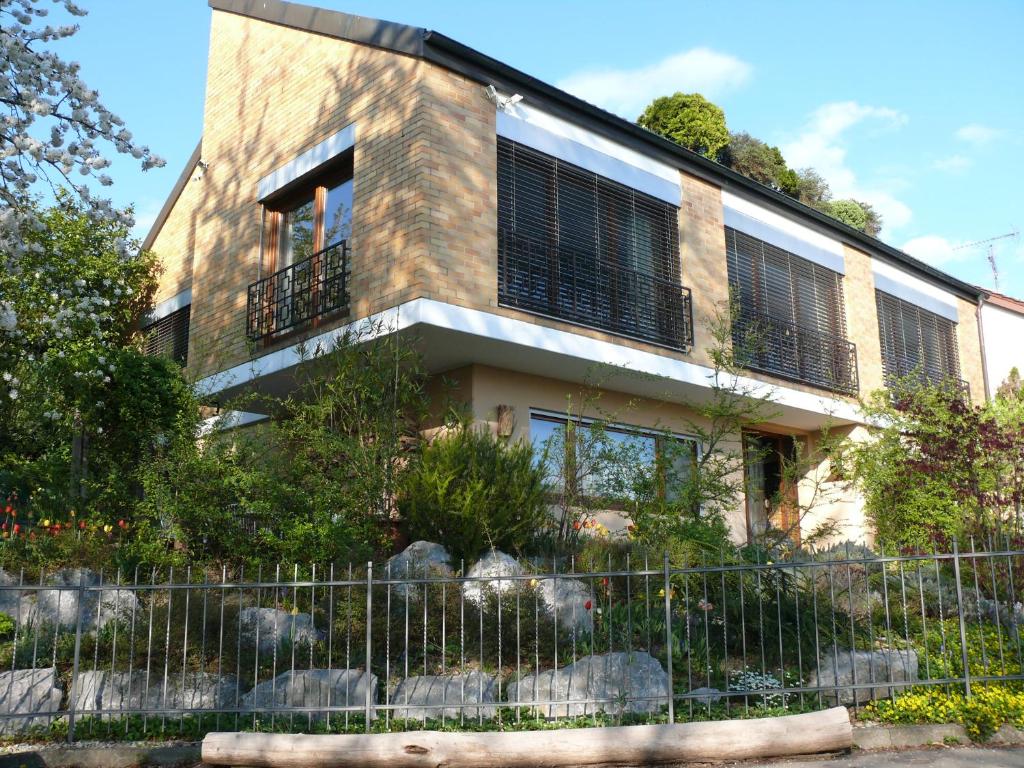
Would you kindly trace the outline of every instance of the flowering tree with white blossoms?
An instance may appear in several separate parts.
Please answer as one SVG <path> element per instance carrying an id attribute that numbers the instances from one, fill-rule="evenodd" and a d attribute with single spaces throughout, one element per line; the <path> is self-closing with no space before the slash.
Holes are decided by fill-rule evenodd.
<path id="1" fill-rule="evenodd" d="M 87 183 L 90 178 L 106 187 L 113 181 L 104 171 L 111 163 L 102 151 L 106 146 L 140 160 L 143 170 L 164 165 L 164 161 L 135 141 L 121 119 L 100 103 L 98 94 L 79 78 L 79 64 L 62 60 L 49 46 L 76 33 L 78 25 L 45 23 L 52 5 L 72 18 L 84 16 L 86 12 L 70 0 L 53 0 L 45 6 L 42 0 L 3 0 L 0 4 L 0 258 L 5 272 L 19 273 L 28 250 L 41 246 L 24 234 L 42 225 L 33 193 L 66 189 L 78 197 L 84 210 L 98 218 L 116 220 L 131 227 L 131 212 L 115 210 L 108 200 L 95 196 Z M 9 297 L 0 296 L 0 333 L 12 331 L 19 322 Z"/>

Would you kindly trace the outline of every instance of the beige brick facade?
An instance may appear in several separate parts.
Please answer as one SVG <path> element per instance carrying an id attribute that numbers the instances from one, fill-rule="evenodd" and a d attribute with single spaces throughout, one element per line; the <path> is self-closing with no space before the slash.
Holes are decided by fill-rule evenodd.
<path id="1" fill-rule="evenodd" d="M 685 354 L 497 305 L 497 206 L 495 110 L 481 83 L 420 58 L 216 10 L 212 17 L 202 156 L 209 165 L 200 179 L 188 180 L 153 244 L 164 266 L 157 301 L 191 286 L 193 299 L 189 368 L 193 376 L 207 376 L 275 348 L 254 346 L 245 339 L 246 288 L 261 274 L 260 240 L 262 209 L 257 199 L 257 181 L 350 124 L 355 125 L 351 303 L 350 316 L 329 318 L 307 335 L 420 298 L 434 299 L 708 366 L 711 321 L 727 309 L 728 291 L 721 189 L 713 183 L 682 170 L 679 223 L 682 282 L 692 289 L 696 346 Z M 870 255 L 846 245 L 845 289 L 848 336 L 857 347 L 862 396 L 883 384 Z M 984 392 L 974 305 L 961 300 L 959 335 L 962 369 L 974 393 Z M 815 388 L 756 374 L 758 378 L 794 389 L 831 395 Z M 297 333 L 276 344 L 293 344 L 303 336 Z"/>

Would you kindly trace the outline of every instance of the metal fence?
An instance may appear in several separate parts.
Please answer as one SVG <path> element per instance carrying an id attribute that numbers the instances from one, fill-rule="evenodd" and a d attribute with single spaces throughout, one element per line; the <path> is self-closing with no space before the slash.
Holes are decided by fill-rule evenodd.
<path id="1" fill-rule="evenodd" d="M 1024 551 L 1006 546 L 885 557 L 850 548 L 796 562 L 712 562 L 676 569 L 666 559 L 629 556 L 581 571 L 573 560 L 523 564 L 495 555 L 467 571 L 397 562 L 302 570 L 296 566 L 229 575 L 193 569 L 111 574 L 81 570 L 39 575 L 3 574 L 0 592 L 0 664 L 0 732 L 11 735 L 34 729 L 70 739 L 181 728 L 357 731 L 439 727 L 491 727 L 570 718 L 586 722 L 661 722 L 736 716 L 754 711 L 807 710 L 842 703 L 855 707 L 921 685 L 970 693 L 973 686 L 1024 681 L 1024 656 L 1019 629 L 1024 613 L 1016 593 Z"/>

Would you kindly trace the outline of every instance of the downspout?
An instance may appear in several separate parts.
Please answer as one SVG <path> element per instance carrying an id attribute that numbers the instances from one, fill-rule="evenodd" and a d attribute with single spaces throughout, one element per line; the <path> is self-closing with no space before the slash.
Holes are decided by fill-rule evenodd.
<path id="1" fill-rule="evenodd" d="M 985 395 L 986 401 L 991 399 L 991 394 L 987 362 L 983 323 L 983 315 L 982 310 L 986 296 L 985 294 L 979 294 L 979 299 L 976 310 L 976 322 L 978 330 Z"/>

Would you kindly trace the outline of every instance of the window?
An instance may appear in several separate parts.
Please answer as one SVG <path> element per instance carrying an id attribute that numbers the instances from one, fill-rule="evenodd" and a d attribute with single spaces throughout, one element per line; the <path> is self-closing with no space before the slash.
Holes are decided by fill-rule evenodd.
<path id="1" fill-rule="evenodd" d="M 952 380 L 960 385 L 960 369 L 957 348 L 956 325 L 953 321 L 884 292 L 875 290 L 884 376 L 888 382 L 914 374 L 934 383 Z"/>
<path id="2" fill-rule="evenodd" d="M 677 348 L 686 348 L 693 343 L 689 291 L 680 284 L 677 207 L 499 136 L 498 149 L 499 302 L 506 305 Z"/>
<path id="3" fill-rule="evenodd" d="M 730 227 L 725 227 L 730 289 L 734 304 L 733 340 L 741 360 L 746 367 L 840 392 L 855 394 L 858 388 L 855 346 L 846 339 L 845 313 L 842 276 L 838 273 Z"/>
<path id="4" fill-rule="evenodd" d="M 183 366 L 187 365 L 187 359 L 189 338 L 190 304 L 173 312 L 142 328 L 144 340 L 144 352 L 149 355 L 158 356 L 166 356 Z"/>
<path id="5" fill-rule="evenodd" d="M 318 320 L 323 314 L 348 310 L 347 278 L 353 202 L 352 163 L 350 155 L 330 171 L 267 204 L 262 242 L 264 273 L 269 275 L 250 286 L 248 308 L 249 335 L 253 338 L 262 338 Z"/>
<path id="6" fill-rule="evenodd" d="M 660 491 L 672 501 L 697 466 L 697 444 L 695 440 L 681 436 L 671 436 L 619 427 L 606 427 L 598 432 L 592 428 L 592 422 L 554 415 L 532 414 L 530 421 L 530 437 L 539 457 L 545 450 L 549 456 L 548 481 L 553 487 L 560 488 L 567 482 L 578 483 L 580 492 L 589 497 L 608 496 L 635 497 L 635 481 L 655 480 Z M 653 472 L 658 472 L 662 476 L 655 478 Z"/>

